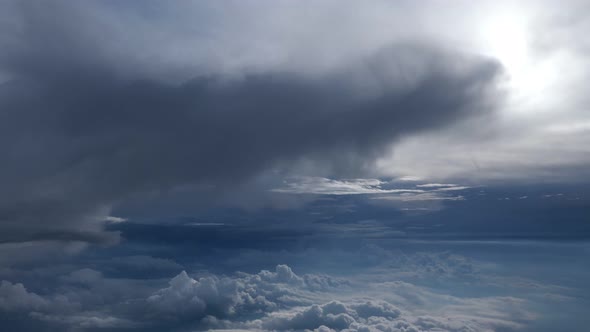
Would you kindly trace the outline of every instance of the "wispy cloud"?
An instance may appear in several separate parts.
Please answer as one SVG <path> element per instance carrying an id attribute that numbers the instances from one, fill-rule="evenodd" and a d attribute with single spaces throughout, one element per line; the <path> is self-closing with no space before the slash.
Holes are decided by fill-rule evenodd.
<path id="1" fill-rule="evenodd" d="M 416 187 L 432 188 L 449 187 L 453 187 L 457 186 L 456 184 L 452 184 L 436 183 L 427 183 L 425 184 L 420 184 L 416 185 Z"/>
<path id="2" fill-rule="evenodd" d="M 374 194 L 403 193 L 423 193 L 425 190 L 418 189 L 406 188 L 386 189 L 382 188 L 383 185 L 388 184 L 388 182 L 376 179 L 355 179 L 337 180 L 319 177 L 298 177 L 286 182 L 285 180 L 284 187 L 272 189 L 273 192 L 296 194 L 336 195 L 351 195 Z"/>
<path id="3" fill-rule="evenodd" d="M 371 195 L 370 199 L 376 202 L 379 201 L 392 203 L 396 207 L 404 211 L 423 211 L 438 210 L 442 208 L 442 204 L 437 204 L 433 205 L 427 202 L 457 201 L 467 199 L 462 195 L 450 194 L 453 192 L 469 189 L 471 187 L 452 184 L 442 184 L 434 183 L 418 184 L 408 188 L 391 187 L 399 184 L 397 181 L 393 182 L 376 179 L 352 179 L 340 180 L 317 177 L 296 177 L 284 182 L 284 187 L 272 189 L 273 192 L 292 194 L 331 195 Z M 426 203 L 430 206 L 415 206 L 413 205 Z M 407 205 L 412 203 L 412 207 Z"/>
<path id="4" fill-rule="evenodd" d="M 460 195 L 454 196 L 449 196 L 436 192 L 427 192 L 425 193 L 404 193 L 397 195 L 393 195 L 373 197 L 372 199 L 378 200 L 395 201 L 407 202 L 422 201 L 452 201 L 465 200 L 465 197 Z"/>

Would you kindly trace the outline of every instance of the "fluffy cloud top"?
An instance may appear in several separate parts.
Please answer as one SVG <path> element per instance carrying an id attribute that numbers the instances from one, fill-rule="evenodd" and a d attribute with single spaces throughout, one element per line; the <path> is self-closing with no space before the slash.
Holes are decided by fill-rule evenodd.
<path id="1" fill-rule="evenodd" d="M 184 270 L 169 281 L 169 286 L 152 292 L 144 297 L 131 299 L 125 293 L 118 296 L 103 296 L 102 301 L 88 302 L 78 295 L 84 288 L 95 289 L 109 280 L 89 269 L 72 272 L 67 278 L 72 291 L 48 296 L 41 296 L 26 290 L 23 285 L 3 281 L 0 287 L 0 309 L 6 312 L 27 313 L 29 319 L 45 323 L 47 328 L 67 328 L 84 330 L 97 328 L 116 329 L 120 328 L 145 330 L 162 329 L 173 331 L 216 329 L 242 329 L 291 331 L 312 330 L 417 332 L 426 331 L 490 331 L 500 327 L 513 328 L 520 326 L 520 322 L 511 316 L 510 312 L 521 311 L 524 302 L 518 299 L 497 297 L 465 299 L 434 293 L 424 288 L 401 282 L 358 280 L 366 285 L 361 289 L 351 280 L 345 280 L 319 275 L 297 275 L 287 265 L 278 265 L 274 272 L 264 270 L 256 274 L 239 273 L 234 276 L 219 276 L 210 274 L 193 279 Z M 428 315 L 418 309 L 416 299 L 420 297 L 421 306 L 432 307 Z M 117 292 L 117 288 L 103 288 L 102 292 Z M 435 310 L 442 298 L 447 303 Z M 323 280 L 322 287 L 318 287 L 318 280 Z M 509 313 L 504 310 L 503 306 L 511 309 Z"/>

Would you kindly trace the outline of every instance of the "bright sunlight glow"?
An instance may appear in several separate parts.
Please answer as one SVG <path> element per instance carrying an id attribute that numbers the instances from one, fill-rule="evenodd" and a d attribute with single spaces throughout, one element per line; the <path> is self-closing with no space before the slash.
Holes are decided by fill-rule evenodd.
<path id="1" fill-rule="evenodd" d="M 509 111 L 528 111 L 539 110 L 535 105 L 545 104 L 549 102 L 546 90 L 556 78 L 555 65 L 547 61 L 542 61 L 536 57 L 531 46 L 533 37 L 530 24 L 525 10 L 519 10 L 515 7 L 508 10 L 500 10 L 489 13 L 481 22 L 480 35 L 480 42 L 484 53 L 498 60 L 504 68 L 509 79 L 508 86 L 514 99 Z"/>
<path id="2" fill-rule="evenodd" d="M 523 70 L 527 67 L 528 49 L 528 44 L 526 24 L 523 18 L 512 12 L 504 12 L 491 15 L 483 24 L 482 35 L 483 46 L 486 53 L 500 61 L 507 71 L 512 81 L 517 81 L 522 79 L 521 75 Z"/>

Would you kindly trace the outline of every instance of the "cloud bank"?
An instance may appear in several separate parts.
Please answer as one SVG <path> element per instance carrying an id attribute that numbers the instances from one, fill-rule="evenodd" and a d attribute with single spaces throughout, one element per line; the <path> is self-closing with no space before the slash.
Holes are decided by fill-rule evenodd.
<path id="1" fill-rule="evenodd" d="M 193 279 L 184 271 L 169 281 L 169 286 L 132 300 L 116 296 L 117 288 L 105 288 L 102 301 L 85 300 L 79 295 L 85 287 L 92 291 L 109 280 L 91 270 L 74 271 L 69 277 L 71 289 L 62 294 L 43 297 L 27 290 L 20 284 L 12 284 L 3 280 L 0 290 L 0 302 L 2 310 L 15 313 L 28 313 L 29 318 L 46 324 L 44 328 L 57 328 L 91 330 L 97 328 L 115 330 L 122 328 L 133 330 L 158 330 L 176 331 L 214 329 L 236 329 L 294 331 L 310 330 L 325 331 L 472 331 L 491 331 L 497 328 L 514 329 L 520 326 L 523 317 L 517 319 L 510 312 L 524 310 L 524 301 L 516 298 L 493 297 L 477 299 L 459 298 L 433 293 L 424 288 L 401 282 L 372 281 L 359 290 L 354 281 L 322 275 L 307 274 L 302 276 L 295 274 L 287 265 L 278 265 L 274 272 L 264 270 L 255 274 L 239 273 L 234 276 L 208 275 Z M 422 305 L 433 306 L 443 297 L 447 304 L 438 309 L 431 309 L 427 315 L 416 309 L 417 298 Z M 387 289 L 386 296 L 368 296 L 379 289 Z M 82 287 L 74 292 L 75 287 Z"/>

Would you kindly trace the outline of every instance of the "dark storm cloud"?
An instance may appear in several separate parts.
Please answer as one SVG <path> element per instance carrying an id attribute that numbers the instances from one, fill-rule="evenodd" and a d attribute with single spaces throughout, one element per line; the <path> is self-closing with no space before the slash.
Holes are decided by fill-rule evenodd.
<path id="1" fill-rule="evenodd" d="M 100 235 L 102 222 L 113 203 L 137 193 L 163 191 L 188 183 L 222 186 L 244 180 L 274 165 L 306 159 L 347 172 L 365 167 L 399 136 L 439 127 L 467 116 L 491 110 L 499 68 L 493 61 L 451 53 L 431 45 L 408 44 L 395 46 L 331 72 L 311 77 L 288 72 L 259 72 L 239 77 L 198 77 L 182 83 L 165 83 L 157 79 L 149 80 L 129 62 L 141 49 L 126 48 L 122 40 L 110 35 L 111 28 L 74 5 L 26 2 L 7 7 L 17 22 L 1 33 L 0 70 L 12 78 L 0 86 L 1 183 L 0 198 L 1 241 L 8 242 L 48 239 L 85 241 L 103 243 L 114 239 Z"/>

